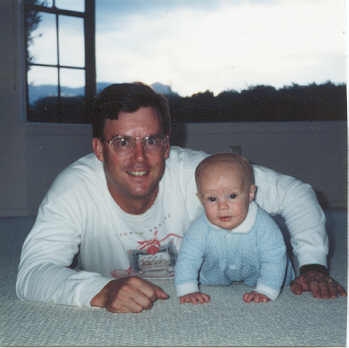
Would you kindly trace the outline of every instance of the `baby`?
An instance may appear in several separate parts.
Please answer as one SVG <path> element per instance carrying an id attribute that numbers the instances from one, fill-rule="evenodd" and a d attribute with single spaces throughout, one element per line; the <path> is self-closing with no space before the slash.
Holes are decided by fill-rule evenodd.
<path id="1" fill-rule="evenodd" d="M 204 214 L 194 221 L 184 236 L 176 263 L 175 276 L 176 291 L 181 303 L 205 303 L 210 301 L 210 296 L 199 291 L 198 284 L 207 285 L 229 285 L 234 281 L 242 281 L 255 289 L 243 295 L 243 301 L 248 302 L 266 302 L 276 299 L 283 285 L 288 285 L 294 277 L 292 265 L 286 254 L 286 248 L 281 231 L 271 217 L 254 202 L 256 190 L 252 167 L 244 157 L 229 153 L 219 153 L 205 159 L 198 165 L 195 175 L 197 186 L 198 196 L 205 210 Z"/>

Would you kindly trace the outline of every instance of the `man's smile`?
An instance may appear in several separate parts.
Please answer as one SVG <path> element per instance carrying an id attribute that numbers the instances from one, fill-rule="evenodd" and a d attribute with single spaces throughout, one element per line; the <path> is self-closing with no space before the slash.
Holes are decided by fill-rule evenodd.
<path id="1" fill-rule="evenodd" d="M 148 171 L 128 171 L 126 172 L 130 175 L 139 177 L 140 176 L 144 176 L 148 174 Z"/>

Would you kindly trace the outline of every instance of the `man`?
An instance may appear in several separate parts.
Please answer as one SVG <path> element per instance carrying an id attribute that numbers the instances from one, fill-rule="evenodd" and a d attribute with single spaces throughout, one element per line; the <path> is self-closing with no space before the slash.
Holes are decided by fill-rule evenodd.
<path id="1" fill-rule="evenodd" d="M 40 206 L 36 221 L 23 246 L 16 286 L 18 298 L 74 305 L 103 307 L 112 312 L 140 312 L 151 307 L 156 300 L 169 298 L 163 290 L 148 280 L 140 277 L 173 277 L 173 267 L 182 236 L 190 224 L 201 212 L 201 207 L 196 195 L 194 173 L 196 166 L 207 154 L 169 146 L 170 119 L 167 101 L 147 86 L 140 83 L 112 85 L 103 90 L 96 100 L 93 124 L 93 154 L 87 155 L 66 168 L 56 179 Z M 324 215 L 310 186 L 290 177 L 259 166 L 254 166 L 255 179 L 258 190 L 256 201 L 271 214 L 280 214 L 284 217 L 290 231 L 294 252 L 301 267 L 299 276 L 290 287 L 296 295 L 309 290 L 317 298 L 333 298 L 339 295 L 345 296 L 346 292 L 328 273 L 326 266 L 328 246 Z M 75 269 L 71 265 L 78 254 L 79 264 Z"/>

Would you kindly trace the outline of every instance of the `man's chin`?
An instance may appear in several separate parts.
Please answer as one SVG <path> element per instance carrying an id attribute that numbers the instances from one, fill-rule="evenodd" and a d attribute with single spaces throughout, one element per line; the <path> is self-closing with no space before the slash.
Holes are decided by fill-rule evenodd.
<path id="1" fill-rule="evenodd" d="M 141 186 L 143 187 L 133 187 L 130 191 L 130 193 L 133 198 L 137 200 L 147 200 L 151 201 L 152 200 L 156 197 L 158 190 L 157 188 Z"/>

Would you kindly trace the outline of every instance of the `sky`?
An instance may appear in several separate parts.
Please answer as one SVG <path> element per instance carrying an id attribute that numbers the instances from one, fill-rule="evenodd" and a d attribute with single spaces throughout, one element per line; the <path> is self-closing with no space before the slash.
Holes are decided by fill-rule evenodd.
<path id="1" fill-rule="evenodd" d="M 278 88 L 295 84 L 323 83 L 329 81 L 336 83 L 346 82 L 346 47 L 345 0 L 96 0 L 96 58 L 97 82 L 122 82 L 141 81 L 148 84 L 159 82 L 170 86 L 175 93 L 185 96 L 209 90 L 216 94 L 226 90 L 234 90 L 239 91 L 255 85 L 270 85 Z M 64 43 L 73 61 L 83 59 L 80 54 L 75 54 L 81 47 L 81 30 L 75 24 L 75 29 L 70 31 L 68 23 Z M 52 53 L 52 40 L 45 40 L 42 36 L 37 39 L 34 51 L 43 56 L 43 52 Z M 72 86 L 81 83 L 79 79 L 67 77 L 66 82 Z"/>

